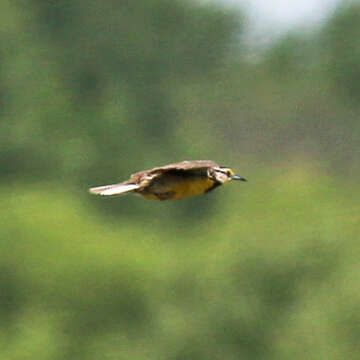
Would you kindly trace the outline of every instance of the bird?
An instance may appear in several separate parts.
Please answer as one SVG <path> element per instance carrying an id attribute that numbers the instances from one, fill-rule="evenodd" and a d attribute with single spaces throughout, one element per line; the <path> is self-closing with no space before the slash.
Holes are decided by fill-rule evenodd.
<path id="1" fill-rule="evenodd" d="M 88 190 L 91 194 L 107 196 L 113 196 L 130 193 L 139 194 L 148 199 L 159 200 L 181 200 L 193 196 L 208 193 L 216 188 L 233 180 L 248 181 L 244 178 L 235 174 L 231 168 L 220 166 L 215 162 L 210 160 L 186 160 L 181 162 L 175 163 L 138 172 L 131 175 L 129 180 L 119 183 L 108 185 L 92 187 Z"/>

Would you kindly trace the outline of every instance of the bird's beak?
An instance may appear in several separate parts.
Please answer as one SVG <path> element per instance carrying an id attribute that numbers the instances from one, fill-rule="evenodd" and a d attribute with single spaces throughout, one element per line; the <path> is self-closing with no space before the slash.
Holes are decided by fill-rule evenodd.
<path id="1" fill-rule="evenodd" d="M 230 179 L 234 180 L 238 180 L 246 182 L 247 180 L 244 178 L 238 175 L 234 175 L 230 177 L 232 178 Z"/>

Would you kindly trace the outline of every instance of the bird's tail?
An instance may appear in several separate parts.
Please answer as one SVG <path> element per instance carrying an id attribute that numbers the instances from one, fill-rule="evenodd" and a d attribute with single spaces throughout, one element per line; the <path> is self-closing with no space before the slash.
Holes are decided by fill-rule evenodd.
<path id="1" fill-rule="evenodd" d="M 89 189 L 89 192 L 96 195 L 111 196 L 124 194 L 130 192 L 139 188 L 139 185 L 134 184 L 130 184 L 118 183 L 120 184 L 115 184 L 102 186 L 94 187 Z"/>

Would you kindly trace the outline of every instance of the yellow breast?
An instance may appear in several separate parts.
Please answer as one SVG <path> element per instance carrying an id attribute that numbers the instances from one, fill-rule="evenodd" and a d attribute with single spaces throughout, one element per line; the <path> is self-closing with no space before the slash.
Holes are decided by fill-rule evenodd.
<path id="1" fill-rule="evenodd" d="M 214 181 L 210 179 L 206 178 L 201 178 L 197 179 L 191 178 L 193 179 L 185 179 L 179 182 L 172 183 L 167 187 L 162 189 L 161 193 L 157 194 L 149 193 L 141 195 L 149 199 L 160 200 L 166 200 L 164 199 L 173 200 L 180 200 L 192 196 L 199 195 L 203 194 L 214 185 Z M 167 198 L 166 194 L 170 194 Z"/>
<path id="2" fill-rule="evenodd" d="M 174 200 L 180 200 L 192 196 L 204 194 L 207 190 L 213 186 L 214 182 L 213 180 L 206 178 L 202 178 L 200 179 L 196 179 L 186 180 L 181 182 L 173 185 L 171 190 L 174 194 L 171 199 Z"/>

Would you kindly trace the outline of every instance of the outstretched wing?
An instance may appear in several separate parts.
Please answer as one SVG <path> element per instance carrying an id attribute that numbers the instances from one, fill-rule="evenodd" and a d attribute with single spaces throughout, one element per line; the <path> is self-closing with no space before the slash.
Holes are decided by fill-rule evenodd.
<path id="1" fill-rule="evenodd" d="M 219 165 L 213 161 L 209 160 L 196 160 L 192 161 L 184 161 L 167 165 L 150 170 L 151 172 L 154 171 L 158 171 L 179 170 L 185 170 L 183 171 L 191 170 L 195 170 L 206 169 L 212 167 L 218 167 Z"/>
<path id="2" fill-rule="evenodd" d="M 210 160 L 196 160 L 192 161 L 184 161 L 167 165 L 160 167 L 156 167 L 152 169 L 147 170 L 136 173 L 131 176 L 130 180 L 137 179 L 146 175 L 150 177 L 152 176 L 156 176 L 156 174 L 160 174 L 166 172 L 174 170 L 185 171 L 197 170 L 206 169 L 212 167 L 218 167 L 218 164 Z"/>
<path id="3" fill-rule="evenodd" d="M 210 160 L 195 160 L 193 161 L 184 161 L 167 165 L 160 167 L 156 167 L 152 169 L 142 171 L 132 174 L 128 182 L 127 183 L 139 184 L 140 188 L 143 188 L 147 186 L 154 180 L 169 172 L 183 172 L 200 170 L 207 169 L 211 167 L 218 167 L 218 164 Z"/>

